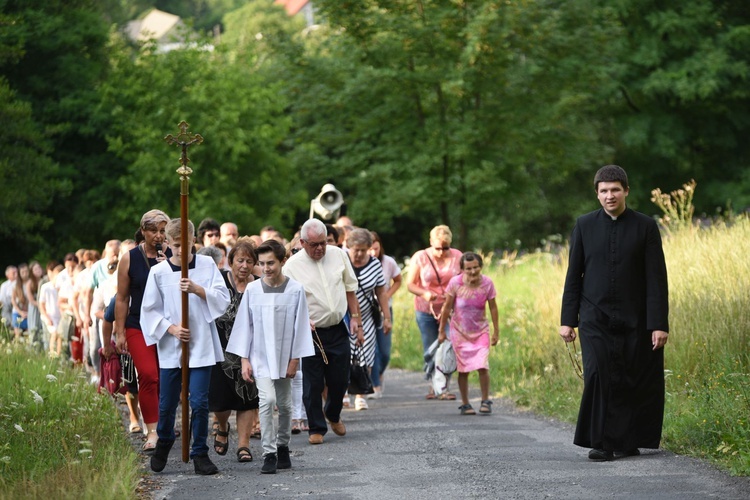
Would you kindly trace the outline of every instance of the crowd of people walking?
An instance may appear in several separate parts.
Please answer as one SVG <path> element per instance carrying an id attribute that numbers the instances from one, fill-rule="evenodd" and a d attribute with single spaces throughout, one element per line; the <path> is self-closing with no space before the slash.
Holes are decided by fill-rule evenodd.
<path id="1" fill-rule="evenodd" d="M 333 225 L 309 218 L 289 242 L 273 227 L 265 226 L 255 235 L 240 237 L 237 224 L 206 219 L 196 228 L 187 221 L 187 246 L 183 248 L 183 223 L 158 209 L 144 213 L 133 239 L 108 241 L 102 252 L 81 249 L 43 267 L 37 262 L 8 267 L 0 291 L 3 320 L 16 340 L 26 339 L 53 357 L 63 357 L 87 369 L 93 382 L 114 392 L 125 392 L 130 415 L 129 432 L 144 435 L 142 451 L 151 455 L 151 469 L 162 472 L 179 431 L 175 425 L 184 368 L 188 370 L 192 444 L 189 452 L 198 475 L 219 472 L 208 451 L 225 456 L 230 448 L 230 415 L 234 411 L 238 438 L 235 455 L 238 462 L 253 462 L 251 437 L 261 438 L 264 474 L 291 467 L 290 435 L 307 431 L 309 445 L 324 444 L 329 428 L 337 437 L 348 434 L 341 413 L 347 406 L 361 412 L 384 394 L 384 376 L 390 360 L 393 320 L 392 297 L 402 285 L 401 268 L 385 251 L 377 233 L 355 226 L 345 216 Z M 666 270 L 656 223 L 626 208 L 627 176 L 620 167 L 606 166 L 597 173 L 594 184 L 603 209 L 580 218 L 573 233 L 569 268 L 564 293 L 560 336 L 567 342 L 574 341 L 579 321 L 586 381 L 575 443 L 593 449 L 588 457 L 595 461 L 638 455 L 638 447 L 659 447 L 663 409 L 663 347 L 668 338 Z M 489 357 L 500 336 L 495 284 L 483 272 L 482 255 L 453 249 L 451 228 L 442 224 L 431 229 L 428 246 L 411 256 L 405 286 L 412 296 L 425 359 L 448 344 L 456 363 L 441 387 L 430 383 L 426 399 L 456 400 L 448 388 L 452 370 L 458 371 L 461 415 L 476 415 L 468 397 L 468 374 L 477 370 L 481 393 L 479 413 L 491 414 Z M 609 366 L 607 360 L 628 355 L 605 339 L 612 335 L 620 340 L 631 328 L 636 362 L 649 365 L 634 381 L 630 362 Z M 101 366 L 115 356 L 123 367 L 123 387 L 112 388 L 102 379 Z M 613 277 L 596 283 L 588 270 L 595 264 Z M 368 374 L 372 384 L 354 384 L 353 372 Z M 182 322 L 181 300 L 188 296 L 189 323 Z M 621 305 L 611 306 L 613 295 L 623 302 L 622 310 L 638 324 L 619 317 Z M 637 394 L 648 395 L 642 408 L 628 403 Z M 188 367 L 182 367 L 181 346 L 189 345 Z M 631 431 L 631 422 L 641 418 L 643 431 Z M 616 436 L 602 431 L 611 422 Z M 615 389 L 629 398 L 608 395 Z M 607 407 L 620 409 L 610 418 Z M 620 270 L 618 258 L 628 265 Z M 630 285 L 624 292 L 618 282 Z"/>
<path id="2" fill-rule="evenodd" d="M 45 271 L 38 262 L 8 267 L 0 295 L 5 324 L 11 326 L 15 339 L 25 338 L 53 357 L 65 357 L 89 372 L 92 384 L 99 382 L 101 361 L 117 356 L 123 369 L 122 389 L 130 414 L 129 432 L 144 435 L 142 452 L 152 455 L 152 469 L 163 470 L 170 447 L 181 431 L 175 427 L 180 344 L 190 342 L 190 404 L 193 414 L 191 454 L 198 474 L 211 474 L 218 470 L 208 457 L 210 438 L 216 455 L 226 455 L 230 447 L 230 416 L 234 410 L 237 435 L 235 454 L 239 462 L 254 461 L 251 438 L 261 438 L 263 458 L 274 456 L 275 467 L 268 465 L 262 472 L 289 467 L 289 435 L 307 432 L 309 444 L 322 444 L 329 428 L 338 436 L 346 435 L 342 409 L 368 410 L 370 401 L 383 398 L 385 373 L 391 356 L 392 300 L 402 283 L 402 271 L 395 259 L 385 254 L 380 236 L 342 216 L 335 226 L 310 218 L 289 242 L 272 226 L 264 226 L 257 234 L 240 237 L 237 224 L 206 219 L 191 230 L 189 283 L 180 283 L 179 221 L 156 209 L 143 214 L 133 239 L 108 241 L 102 253 L 84 249 L 65 255 L 61 264 L 50 260 Z M 448 226 L 437 226 L 431 234 L 431 246 L 413 256 L 408 288 L 413 294 L 425 348 L 438 339 L 439 313 L 446 298 L 446 284 L 461 271 L 461 252 L 450 248 L 451 236 Z M 374 388 L 367 394 L 348 394 L 351 363 L 366 367 Z M 190 295 L 190 329 L 181 328 L 174 309 L 183 290 Z M 263 430 L 273 426 L 276 411 L 278 424 L 272 435 Z M 290 359 L 272 359 L 280 350 Z M 287 316 L 272 317 L 281 307 Z M 429 313 L 430 327 L 419 313 Z M 456 399 L 449 392 L 440 399 Z M 434 259 L 433 268 L 424 265 Z"/>

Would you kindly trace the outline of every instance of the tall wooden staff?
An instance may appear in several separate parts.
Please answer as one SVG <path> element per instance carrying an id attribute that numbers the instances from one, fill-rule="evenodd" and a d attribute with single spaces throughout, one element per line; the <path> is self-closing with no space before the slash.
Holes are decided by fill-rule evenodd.
<path id="1" fill-rule="evenodd" d="M 176 171 L 180 176 L 181 260 L 181 278 L 188 279 L 188 258 L 191 250 L 188 246 L 188 219 L 189 175 L 193 172 L 189 165 L 190 160 L 187 155 L 188 146 L 204 142 L 202 136 L 198 134 L 191 134 L 187 132 L 189 125 L 183 120 L 178 126 L 181 132 L 176 136 L 168 135 L 163 139 L 169 144 L 175 144 L 181 147 L 180 168 Z M 181 345 L 182 388 L 181 392 L 182 418 L 181 434 L 182 442 L 182 459 L 186 464 L 189 460 L 189 447 L 190 443 L 188 390 L 189 382 L 189 343 L 183 341 Z M 182 316 L 181 327 L 189 329 L 189 301 L 188 292 L 182 292 Z"/>

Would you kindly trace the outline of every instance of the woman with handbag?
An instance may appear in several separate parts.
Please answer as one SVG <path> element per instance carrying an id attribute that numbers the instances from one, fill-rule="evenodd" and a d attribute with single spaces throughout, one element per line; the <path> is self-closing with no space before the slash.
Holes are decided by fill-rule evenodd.
<path id="1" fill-rule="evenodd" d="M 347 251 L 359 284 L 356 294 L 359 306 L 365 341 L 362 348 L 360 364 L 366 366 L 369 373 L 374 365 L 376 341 L 376 329 L 382 322 L 382 328 L 385 334 L 391 333 L 391 318 L 386 291 L 386 282 L 380 261 L 368 254 L 373 242 L 371 233 L 366 229 L 358 228 L 352 230 L 348 235 L 346 241 Z M 365 394 L 357 394 L 355 398 L 355 410 L 368 410 Z M 357 348 L 356 339 L 350 339 L 352 351 Z"/>
<path id="2" fill-rule="evenodd" d="M 140 229 L 144 240 L 130 251 L 121 255 L 117 270 L 117 287 L 115 313 L 115 335 L 118 352 L 131 354 L 137 373 L 139 392 L 139 404 L 146 431 L 146 441 L 141 449 L 147 453 L 153 453 L 158 439 L 156 431 L 159 414 L 159 366 L 156 345 L 147 346 L 140 323 L 140 313 L 143 296 L 150 269 L 167 258 L 166 252 L 162 250 L 166 240 L 165 228 L 170 219 L 162 210 L 152 210 L 142 215 Z"/>
<path id="3" fill-rule="evenodd" d="M 440 225 L 433 228 L 430 232 L 430 247 L 415 253 L 411 260 L 409 274 L 407 280 L 407 288 L 415 297 L 416 320 L 421 334 L 425 356 L 430 347 L 438 338 L 441 311 L 446 298 L 445 288 L 450 280 L 460 272 L 460 264 L 461 252 L 451 247 L 452 233 L 449 227 L 445 225 Z M 426 399 L 456 400 L 456 396 L 446 391 L 436 397 L 431 383 Z"/>
<path id="4" fill-rule="evenodd" d="M 489 398 L 489 355 L 490 345 L 495 346 L 498 341 L 498 311 L 495 298 L 496 294 L 494 285 L 491 279 L 482 273 L 483 260 L 481 256 L 472 252 L 465 252 L 460 259 L 461 274 L 451 279 L 446 288 L 446 299 L 442 310 L 438 340 L 441 344 L 447 339 L 446 330 L 450 320 L 451 343 L 454 349 L 462 404 L 459 408 L 462 415 L 472 415 L 476 414 L 468 399 L 468 376 L 471 371 L 478 371 L 482 398 L 479 413 L 490 414 L 492 402 Z M 493 329 L 493 333 L 490 340 L 489 326 L 486 316 L 486 305 L 489 305 Z"/>

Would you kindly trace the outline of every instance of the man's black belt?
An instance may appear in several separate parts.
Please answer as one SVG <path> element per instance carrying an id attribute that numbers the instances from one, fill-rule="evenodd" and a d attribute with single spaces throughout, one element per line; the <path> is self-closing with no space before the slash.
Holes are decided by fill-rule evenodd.
<path id="1" fill-rule="evenodd" d="M 334 326 L 324 327 L 316 326 L 315 330 L 320 333 L 325 333 L 341 328 L 344 323 L 343 319 L 342 321 L 337 324 L 333 325 Z"/>

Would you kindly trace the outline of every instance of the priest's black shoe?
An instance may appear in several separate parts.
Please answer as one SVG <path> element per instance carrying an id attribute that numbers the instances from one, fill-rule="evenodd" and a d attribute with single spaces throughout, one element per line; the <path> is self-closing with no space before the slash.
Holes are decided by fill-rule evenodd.
<path id="1" fill-rule="evenodd" d="M 600 449 L 593 449 L 589 452 L 588 457 L 590 460 L 605 461 L 611 461 L 613 458 L 613 452 Z"/>
<path id="2" fill-rule="evenodd" d="M 199 475 L 212 475 L 218 473 L 219 471 L 217 467 L 210 459 L 207 454 L 203 455 L 197 455 L 193 457 L 195 473 Z"/>
<path id="3" fill-rule="evenodd" d="M 264 463 L 261 469 L 261 474 L 275 474 L 277 470 L 277 457 L 275 453 L 271 453 L 264 456 Z"/>
<path id="4" fill-rule="evenodd" d="M 288 446 L 279 446 L 277 449 L 277 469 L 290 469 L 291 467 L 290 452 Z"/>
<path id="5" fill-rule="evenodd" d="M 639 456 L 640 455 L 640 451 L 636 448 L 634 449 L 622 451 L 614 451 L 614 458 L 617 459 L 635 456 Z"/>
<path id="6" fill-rule="evenodd" d="M 169 453 L 175 441 L 172 441 L 158 439 L 152 456 L 150 460 L 150 466 L 153 472 L 161 472 L 165 468 L 168 458 Z"/>

